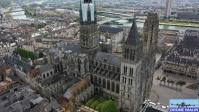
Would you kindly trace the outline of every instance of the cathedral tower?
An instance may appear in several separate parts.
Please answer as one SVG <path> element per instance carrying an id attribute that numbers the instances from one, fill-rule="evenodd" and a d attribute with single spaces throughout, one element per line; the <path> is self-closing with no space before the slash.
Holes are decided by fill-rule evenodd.
<path id="1" fill-rule="evenodd" d="M 133 20 L 133 23 L 131 28 L 127 39 L 123 46 L 123 60 L 121 64 L 121 68 L 120 85 L 120 106 L 123 110 L 124 111 L 132 112 L 136 112 L 139 110 L 142 98 L 141 94 L 140 96 L 141 90 L 141 83 L 142 85 L 141 78 L 141 70 L 143 49 L 142 48 L 143 45 L 141 40 L 140 40 L 135 20 Z"/>
<path id="2" fill-rule="evenodd" d="M 4 23 L 3 22 L 3 16 L 0 12 L 0 24 Z"/>
<path id="3" fill-rule="evenodd" d="M 157 13 L 148 13 L 147 19 L 145 20 L 143 32 L 144 34 L 144 52 L 147 56 L 148 55 L 154 52 L 156 49 L 158 38 L 159 25 L 159 21 Z"/>
<path id="4" fill-rule="evenodd" d="M 81 0 L 80 3 L 80 25 L 81 23 L 80 30 L 80 44 L 83 52 L 90 53 L 88 54 L 93 54 L 95 52 L 99 45 L 99 36 L 97 30 L 97 26 L 96 22 L 97 24 L 96 10 L 95 1 L 93 0 Z"/>
<path id="5" fill-rule="evenodd" d="M 142 73 L 144 81 L 142 89 L 143 93 L 142 93 L 144 97 L 143 100 L 149 97 L 151 91 L 153 80 L 153 75 L 155 71 L 155 67 L 156 57 L 155 59 L 156 54 L 158 38 L 159 26 L 159 22 L 158 15 L 155 13 L 149 13 L 146 20 L 144 24 L 144 59 L 142 69 Z"/>

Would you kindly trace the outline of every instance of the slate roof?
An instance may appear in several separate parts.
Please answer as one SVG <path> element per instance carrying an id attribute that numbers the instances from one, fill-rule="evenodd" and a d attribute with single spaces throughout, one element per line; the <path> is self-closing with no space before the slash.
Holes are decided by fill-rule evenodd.
<path id="1" fill-rule="evenodd" d="M 54 69 L 53 68 L 52 65 L 47 64 L 45 65 L 41 65 L 40 70 L 41 74 L 42 73 L 49 71 Z"/>
<path id="2" fill-rule="evenodd" d="M 31 71 L 32 67 L 29 63 L 28 65 L 28 62 L 24 61 L 23 59 L 21 60 L 17 57 L 14 55 L 15 56 L 10 56 L 4 57 L 5 62 L 9 65 L 15 65 L 19 66 L 23 68 L 23 72 L 27 73 Z"/>
<path id="3" fill-rule="evenodd" d="M 195 58 L 199 56 L 199 31 L 193 30 L 188 30 L 185 32 L 185 36 L 183 41 L 178 45 L 176 45 L 176 47 L 174 51 L 175 52 L 170 53 L 166 58 L 167 61 L 169 61 L 180 64 L 191 65 L 199 66 L 199 61 Z M 185 57 L 189 57 L 189 59 L 187 58 L 183 58 Z"/>
<path id="4" fill-rule="evenodd" d="M 123 29 L 121 28 L 117 28 L 109 26 L 100 26 L 99 29 L 100 32 L 107 33 L 116 34 L 123 31 Z"/>
<path id="5" fill-rule="evenodd" d="M 140 42 L 138 31 L 135 19 L 133 19 L 133 23 L 131 28 L 127 39 L 126 42 L 127 45 L 138 45 Z"/>
<path id="6" fill-rule="evenodd" d="M 187 59 L 179 57 L 179 56 L 172 53 L 173 54 L 171 54 L 165 59 L 168 61 L 173 62 L 177 64 L 191 65 L 195 66 L 193 65 L 198 66 L 199 66 L 199 61 L 198 61 L 195 59 Z"/>
<path id="7" fill-rule="evenodd" d="M 69 42 L 69 43 L 61 45 L 59 47 L 64 49 L 65 51 L 69 51 L 69 50 L 73 53 L 80 53 L 81 49 L 80 44 L 76 42 Z"/>
<path id="8" fill-rule="evenodd" d="M 121 61 L 120 57 L 117 56 L 109 53 L 99 52 L 97 52 L 95 59 L 95 60 L 102 61 L 103 61 L 109 64 L 117 66 L 120 66 L 121 62 Z"/>
<path id="9" fill-rule="evenodd" d="M 74 96 L 80 93 L 85 90 L 89 87 L 90 87 L 91 84 L 90 81 L 84 79 L 82 80 L 81 80 L 72 85 L 64 94 L 63 96 L 67 99 L 69 99 Z"/>

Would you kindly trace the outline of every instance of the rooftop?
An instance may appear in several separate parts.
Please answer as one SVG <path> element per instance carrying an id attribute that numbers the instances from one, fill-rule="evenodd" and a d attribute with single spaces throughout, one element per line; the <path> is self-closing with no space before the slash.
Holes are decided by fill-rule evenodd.
<path id="1" fill-rule="evenodd" d="M 123 31 L 123 29 L 122 28 L 118 28 L 109 26 L 100 26 L 99 29 L 100 32 L 107 33 L 116 34 Z"/>
<path id="2" fill-rule="evenodd" d="M 135 45 L 139 44 L 140 41 L 137 27 L 135 19 L 133 19 L 133 23 L 131 28 L 127 39 L 126 42 L 127 45 Z"/>
<path id="3" fill-rule="evenodd" d="M 185 36 L 183 41 L 182 41 L 178 44 L 176 46 L 175 50 L 166 57 L 166 60 L 169 61 L 174 62 L 180 64 L 184 64 L 188 65 L 199 66 L 199 43 L 198 45 L 199 41 L 199 31 L 193 30 L 188 30 L 185 32 Z"/>
<path id="4" fill-rule="evenodd" d="M 2 111 L 7 112 L 14 112 L 16 111 L 21 112 L 26 110 L 30 110 L 29 111 L 33 109 L 33 108 L 37 108 L 37 105 L 35 104 L 40 104 L 40 103 L 45 100 L 38 94 L 37 94 L 31 89 L 27 86 L 18 85 L 14 85 L 14 87 L 10 89 L 7 93 L 2 94 L 0 97 L 0 107 Z M 41 100 L 38 100 L 39 99 Z"/>
<path id="5" fill-rule="evenodd" d="M 119 66 L 120 66 L 121 62 L 121 61 L 120 57 L 117 56 L 113 54 L 102 52 L 97 52 L 95 59 L 95 60 L 107 63 L 112 65 Z"/>
<path id="6" fill-rule="evenodd" d="M 39 67 L 41 73 L 43 73 L 47 72 L 51 70 L 53 70 L 53 66 L 48 64 L 44 65 L 40 65 L 40 69 Z"/>

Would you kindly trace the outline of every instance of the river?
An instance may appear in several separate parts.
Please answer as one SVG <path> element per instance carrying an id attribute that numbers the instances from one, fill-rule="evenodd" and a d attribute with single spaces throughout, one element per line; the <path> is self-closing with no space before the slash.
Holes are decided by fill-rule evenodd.
<path id="1" fill-rule="evenodd" d="M 180 30 L 178 31 L 183 32 L 188 29 L 197 30 L 199 30 L 199 28 L 187 27 L 183 26 L 179 26 L 163 25 L 159 25 L 159 29 L 163 29 L 174 30 Z M 31 18 L 27 18 L 23 9 L 19 6 L 18 9 L 14 9 L 11 14 L 12 15 L 14 19 L 29 19 Z M 110 26 L 121 27 L 131 27 L 132 23 L 127 20 L 126 20 L 120 19 L 122 20 L 115 20 L 114 22 L 121 24 L 122 25 L 112 25 Z M 137 22 L 137 26 L 140 28 L 143 28 L 144 24 L 143 22 Z M 116 19 L 114 18 L 109 18 L 112 19 Z"/>
<path id="2" fill-rule="evenodd" d="M 159 29 L 163 29 L 174 30 L 180 30 L 178 31 L 183 32 L 188 29 L 197 30 L 199 30 L 199 28 L 190 27 L 178 26 L 163 25 L 159 25 Z M 116 26 L 119 27 L 117 26 L 131 27 L 132 23 L 131 23 L 127 20 L 116 20 L 115 22 L 123 25 L 113 25 L 111 26 Z M 142 28 L 143 28 L 144 24 L 143 22 L 137 22 L 137 27 Z"/>

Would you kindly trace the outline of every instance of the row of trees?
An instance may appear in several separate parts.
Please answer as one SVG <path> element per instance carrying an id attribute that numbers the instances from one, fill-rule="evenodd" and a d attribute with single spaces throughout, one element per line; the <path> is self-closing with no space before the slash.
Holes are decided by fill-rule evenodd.
<path id="1" fill-rule="evenodd" d="M 45 27 L 47 25 L 44 23 L 40 23 L 38 24 L 31 24 L 31 27 L 35 27 L 36 29 L 40 29 Z"/>
<path id="2" fill-rule="evenodd" d="M 32 52 L 21 48 L 17 48 L 16 50 L 16 54 L 17 53 L 22 57 L 26 59 L 31 58 L 29 59 L 35 60 L 33 59 L 37 59 L 38 56 Z"/>
<path id="3" fill-rule="evenodd" d="M 159 75 L 156 79 L 160 81 L 160 84 L 164 83 L 162 84 L 166 85 L 167 84 L 169 86 L 174 86 L 175 84 L 176 87 L 180 86 L 181 87 L 187 84 L 186 83 L 185 81 L 175 81 L 166 77 L 165 76 L 161 78 Z"/>

